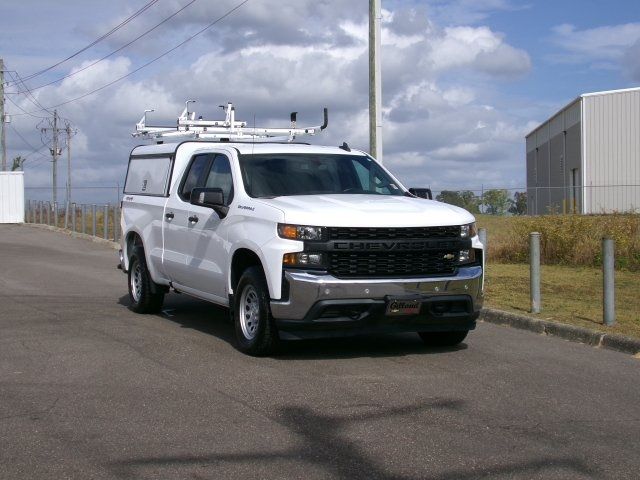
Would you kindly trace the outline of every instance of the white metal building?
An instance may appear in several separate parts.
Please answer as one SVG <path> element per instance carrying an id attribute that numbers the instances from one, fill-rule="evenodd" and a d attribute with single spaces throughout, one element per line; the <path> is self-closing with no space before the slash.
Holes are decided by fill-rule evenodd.
<path id="1" fill-rule="evenodd" d="M 527 200 L 528 214 L 567 213 L 573 212 L 582 214 L 640 211 L 640 87 L 628 89 L 582 94 L 526 136 Z"/>
<path id="2" fill-rule="evenodd" d="M 23 223 L 25 211 L 24 194 L 24 172 L 20 171 L 15 172 L 3 171 L 0 174 L 0 223 Z"/>

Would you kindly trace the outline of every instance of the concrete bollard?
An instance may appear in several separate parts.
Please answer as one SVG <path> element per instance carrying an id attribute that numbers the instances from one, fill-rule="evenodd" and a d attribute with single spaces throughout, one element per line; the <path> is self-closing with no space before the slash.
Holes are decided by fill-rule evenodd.
<path id="1" fill-rule="evenodd" d="M 483 255 L 484 253 L 484 257 L 485 263 L 487 259 L 488 247 L 488 243 L 487 232 L 486 228 L 480 228 L 478 231 L 479 239 L 482 244 L 483 244 L 484 248 Z"/>
<path id="2" fill-rule="evenodd" d="M 95 238 L 97 231 L 97 208 L 96 204 L 92 204 L 92 234 Z"/>
<path id="3" fill-rule="evenodd" d="M 537 232 L 532 232 L 530 235 L 530 286 L 531 308 L 531 313 L 540 313 L 541 309 L 540 277 L 540 242 L 541 234 Z"/>
<path id="4" fill-rule="evenodd" d="M 613 326 L 615 323 L 615 270 L 614 241 L 612 238 L 604 237 L 602 241 L 603 275 L 603 317 L 605 326 Z"/>

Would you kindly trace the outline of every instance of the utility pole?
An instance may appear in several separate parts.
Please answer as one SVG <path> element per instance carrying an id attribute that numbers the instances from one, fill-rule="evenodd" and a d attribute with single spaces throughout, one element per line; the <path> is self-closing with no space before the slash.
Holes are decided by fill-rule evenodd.
<path id="1" fill-rule="evenodd" d="M 66 202 L 67 200 L 67 205 L 71 205 L 71 135 L 72 131 L 71 130 L 70 124 L 68 121 L 64 123 L 66 127 L 65 130 L 67 138 L 67 195 Z"/>
<path id="2" fill-rule="evenodd" d="M 5 111 L 4 84 L 4 63 L 2 58 L 0 58 L 0 141 L 1 145 L 2 165 L 2 171 L 7 171 L 6 145 L 6 134 Z"/>
<path id="3" fill-rule="evenodd" d="M 382 118 L 381 95 L 381 73 L 380 52 L 381 18 L 381 0 L 369 0 L 369 110 L 370 154 L 380 162 L 382 163 Z"/>
<path id="4" fill-rule="evenodd" d="M 53 204 L 57 203 L 57 162 L 58 158 L 61 153 L 61 149 L 58 147 L 59 143 L 58 134 L 66 130 L 62 129 L 58 129 L 58 119 L 57 110 L 54 110 L 54 115 L 52 133 L 53 137 L 52 148 L 50 148 L 50 152 L 52 156 L 52 202 Z M 43 133 L 50 129 L 47 128 L 42 128 L 41 130 Z"/>

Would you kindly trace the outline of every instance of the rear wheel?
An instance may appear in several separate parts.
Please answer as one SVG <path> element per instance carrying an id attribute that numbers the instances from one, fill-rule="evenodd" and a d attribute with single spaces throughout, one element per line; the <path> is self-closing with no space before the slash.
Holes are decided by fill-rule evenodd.
<path id="1" fill-rule="evenodd" d="M 146 262 L 144 251 L 141 246 L 134 247 L 130 257 L 128 275 L 129 296 L 131 301 L 131 309 L 138 313 L 156 313 L 161 310 L 164 298 L 164 291 L 162 287 L 154 283 L 150 275 Z"/>
<path id="2" fill-rule="evenodd" d="M 269 293 L 263 271 L 258 267 L 249 267 L 242 275 L 235 292 L 233 313 L 238 350 L 251 355 L 259 356 L 271 354 L 276 351 L 279 339 L 274 320 L 271 314 L 269 303 Z"/>
<path id="3" fill-rule="evenodd" d="M 469 331 L 450 331 L 448 332 L 419 332 L 419 335 L 425 344 L 429 346 L 454 346 L 460 344 L 466 337 Z"/>

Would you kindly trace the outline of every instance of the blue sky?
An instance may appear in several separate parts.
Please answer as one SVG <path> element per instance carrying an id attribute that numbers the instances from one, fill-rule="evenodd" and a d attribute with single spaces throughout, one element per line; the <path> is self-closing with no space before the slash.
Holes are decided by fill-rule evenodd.
<path id="1" fill-rule="evenodd" d="M 428 186 L 438 189 L 521 188 L 525 183 L 524 134 L 581 93 L 640 86 L 640 1 L 611 1 L 421 0 L 383 0 L 383 91 L 385 164 L 409 186 Z M 73 183 L 78 186 L 113 186 L 123 182 L 129 150 L 137 143 L 129 134 L 145 108 L 155 108 L 153 121 L 173 122 L 186 99 L 197 98 L 196 110 L 207 118 L 218 114 L 217 104 L 234 101 L 240 118 L 268 125 L 286 124 L 290 110 L 298 110 L 300 123 L 318 124 L 322 105 L 330 108 L 330 128 L 316 143 L 339 144 L 345 141 L 358 148 L 368 149 L 366 33 L 368 0 L 251 0 L 231 16 L 179 50 L 97 94 L 59 108 L 78 132 L 73 141 L 74 162 Z M 145 4 L 149 0 L 98 2 L 26 0 L 0 4 L 0 53 L 9 68 L 24 77 L 57 62 L 91 42 Z M 196 1 L 153 33 L 97 65 L 55 84 L 32 93 L 43 106 L 55 105 L 91 91 L 127 73 L 169 49 L 234 6 L 240 0 Z M 49 158 L 33 151 L 51 141 L 36 128 L 42 119 L 20 114 L 23 110 L 47 117 L 26 94 L 16 94 L 6 106 L 13 122 L 7 132 L 9 158 L 28 155 L 25 167 L 29 196 L 47 199 L 51 178 Z M 75 58 L 27 82 L 31 89 L 73 72 L 116 49 L 187 4 L 191 0 L 158 0 L 144 13 L 110 37 Z M 102 195 L 101 190 L 76 192 L 85 202 Z M 64 177 L 65 162 L 59 162 L 60 177 Z"/>

